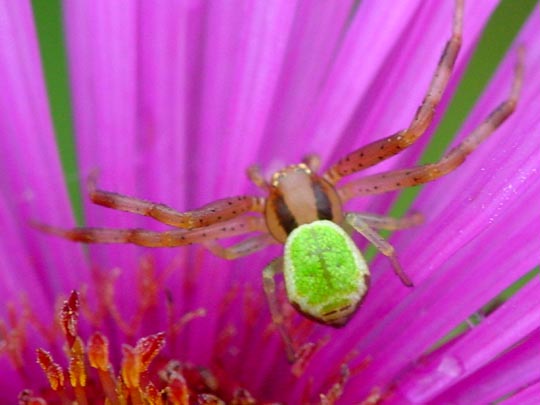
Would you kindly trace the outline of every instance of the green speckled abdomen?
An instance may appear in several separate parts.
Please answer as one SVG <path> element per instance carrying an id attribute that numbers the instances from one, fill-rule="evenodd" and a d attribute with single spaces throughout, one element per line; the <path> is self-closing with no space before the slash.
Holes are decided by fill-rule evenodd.
<path id="1" fill-rule="evenodd" d="M 317 321 L 332 326 L 343 326 L 355 311 L 368 289 L 369 271 L 366 263 L 362 255 L 347 233 L 338 225 L 330 221 L 321 220 L 299 226 L 288 237 L 285 247 L 284 275 L 287 292 L 290 301 L 300 312 Z"/>

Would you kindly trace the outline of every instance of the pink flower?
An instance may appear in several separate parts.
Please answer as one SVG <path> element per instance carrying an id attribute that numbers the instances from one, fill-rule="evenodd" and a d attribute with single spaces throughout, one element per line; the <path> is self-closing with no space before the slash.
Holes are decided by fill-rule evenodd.
<path id="1" fill-rule="evenodd" d="M 415 287 L 406 289 L 393 274 L 385 257 L 373 259 L 371 290 L 355 318 L 343 329 L 333 330 L 288 313 L 298 345 L 313 343 L 301 364 L 290 365 L 269 316 L 262 288 L 261 271 L 282 249 L 277 247 L 231 263 L 211 256 L 200 248 L 150 249 L 119 245 L 83 246 L 46 235 L 28 226 L 31 220 L 69 228 L 75 224 L 61 169 L 43 80 L 30 2 L 0 0 L 0 153 L 1 187 L 0 305 L 0 399 L 5 403 L 51 401 L 102 403 L 104 398 L 158 401 L 158 390 L 167 388 L 168 398 L 203 403 L 202 391 L 230 401 L 251 398 L 288 403 L 380 401 L 386 403 L 533 403 L 540 390 L 540 305 L 538 275 L 530 272 L 538 264 L 540 213 L 540 113 L 540 12 L 534 10 L 491 82 L 455 138 L 469 134 L 509 93 L 518 43 L 525 48 L 525 81 L 516 112 L 454 172 L 423 188 L 412 207 L 426 216 L 425 225 L 395 233 L 390 239 Z M 82 179 L 98 168 L 100 188 L 164 203 L 184 211 L 223 197 L 257 192 L 245 177 L 245 167 L 259 162 L 267 173 L 300 160 L 307 153 L 318 153 L 326 166 L 359 146 L 407 127 L 422 99 L 451 28 L 453 1 L 362 1 L 356 10 L 353 2 L 266 1 L 206 2 L 202 1 L 124 2 L 79 0 L 65 3 L 64 12 L 78 159 Z M 412 167 L 435 129 L 496 1 L 470 1 L 466 3 L 462 51 L 434 122 L 411 150 L 369 170 Z M 92 205 L 85 200 L 84 215 L 88 226 L 163 228 L 154 221 Z M 347 209 L 386 213 L 397 195 L 391 193 L 355 200 Z M 528 282 L 507 299 L 498 298 L 503 290 L 524 277 Z"/>

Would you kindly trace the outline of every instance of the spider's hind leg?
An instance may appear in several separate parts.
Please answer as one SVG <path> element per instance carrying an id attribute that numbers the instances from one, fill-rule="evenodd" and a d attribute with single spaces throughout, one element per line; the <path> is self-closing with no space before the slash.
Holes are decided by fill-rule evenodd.
<path id="1" fill-rule="evenodd" d="M 263 286 L 267 299 L 273 322 L 279 333 L 285 346 L 286 351 L 289 362 L 293 363 L 296 359 L 296 353 L 293 346 L 292 339 L 285 327 L 284 320 L 277 294 L 275 277 L 283 271 L 283 258 L 279 258 L 273 260 L 263 271 Z"/>
<path id="2" fill-rule="evenodd" d="M 350 212 L 346 214 L 345 218 L 346 222 L 367 239 L 371 243 L 384 255 L 390 260 L 395 273 L 400 279 L 404 285 L 411 287 L 414 285 L 408 276 L 407 276 L 397 258 L 394 247 L 374 230 L 370 227 L 361 214 L 353 213 Z"/>
<path id="3" fill-rule="evenodd" d="M 382 215 L 367 213 L 355 213 L 355 215 L 362 219 L 367 225 L 373 228 L 392 231 L 404 229 L 420 225 L 424 222 L 424 217 L 421 213 L 413 212 L 401 218 L 396 218 Z"/>
<path id="4" fill-rule="evenodd" d="M 165 231 L 151 231 L 137 228 L 129 229 L 118 229 L 85 227 L 66 229 L 39 223 L 31 223 L 35 228 L 49 234 L 80 243 L 123 243 L 149 247 L 173 247 L 189 245 L 195 243 L 203 243 L 211 240 L 231 237 L 254 232 L 264 232 L 266 228 L 263 218 L 252 216 L 242 216 L 221 224 L 215 224 L 207 227 L 190 230 L 176 229 Z"/>

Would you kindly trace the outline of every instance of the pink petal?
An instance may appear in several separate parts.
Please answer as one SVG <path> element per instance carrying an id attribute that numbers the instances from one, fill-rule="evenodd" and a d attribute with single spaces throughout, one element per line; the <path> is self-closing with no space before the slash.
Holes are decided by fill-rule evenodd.
<path id="1" fill-rule="evenodd" d="M 540 382 L 536 382 L 528 387 L 529 388 L 524 389 L 511 397 L 500 402 L 505 405 L 533 405 L 537 404 L 538 400 L 540 397 Z"/>
<path id="2" fill-rule="evenodd" d="M 483 367 L 489 366 L 491 361 L 519 342 L 537 329 L 540 324 L 540 297 L 538 293 L 539 280 L 536 278 L 473 329 L 447 349 L 443 347 L 432 355 L 425 356 L 415 365 L 414 370 L 408 371 L 400 382 L 401 399 L 413 402 L 424 402 L 433 401 L 437 394 L 442 393 L 455 383 L 467 378 L 474 373 L 483 373 Z"/>
<path id="3" fill-rule="evenodd" d="M 540 329 L 537 329 L 521 342 L 493 361 L 482 370 L 461 382 L 435 399 L 433 403 L 443 403 L 468 404 L 480 401 L 489 403 L 494 402 L 527 386 L 538 381 L 540 377 L 540 353 L 538 349 L 538 344 L 540 337 Z"/>
<path id="4" fill-rule="evenodd" d="M 15 267 L 21 280 L 29 280 L 36 275 L 41 287 L 36 290 L 36 300 L 45 297 L 51 304 L 59 291 L 66 291 L 87 278 L 87 272 L 80 249 L 65 250 L 61 241 L 52 239 L 31 228 L 30 221 L 53 221 L 59 223 L 73 223 L 73 218 L 63 179 L 45 91 L 31 8 L 28 2 L 0 1 L 0 78 L 0 110 L 1 114 L 0 129 L 4 139 L 0 144 L 0 171 L 4 174 L 0 180 L 4 206 L 0 215 L 5 232 L 3 236 L 9 246 L 9 256 L 20 263 Z M 11 290 L 5 298 L 19 297 L 20 290 Z M 69 262 L 70 268 L 65 267 Z"/>

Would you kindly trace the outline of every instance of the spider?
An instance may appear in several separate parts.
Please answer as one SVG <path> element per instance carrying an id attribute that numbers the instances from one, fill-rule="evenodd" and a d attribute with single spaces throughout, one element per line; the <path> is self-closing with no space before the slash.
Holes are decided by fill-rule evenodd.
<path id="1" fill-rule="evenodd" d="M 284 327 L 276 294 L 275 276 L 283 271 L 288 299 L 301 313 L 318 322 L 337 327 L 345 325 L 357 309 L 368 289 L 369 271 L 363 257 L 348 235 L 355 229 L 389 259 L 394 271 L 404 285 L 412 287 L 412 282 L 400 265 L 393 247 L 377 233 L 376 229 L 397 230 L 420 224 L 423 216 L 415 214 L 399 219 L 366 213 L 344 212 L 344 204 L 354 198 L 406 188 L 432 181 L 453 171 L 498 127 L 510 116 L 516 107 L 523 79 L 523 50 L 519 49 L 512 86 L 507 99 L 499 104 L 476 129 L 435 163 L 373 174 L 340 185 L 342 179 L 394 156 L 413 144 L 428 128 L 449 81 L 461 44 L 464 0 L 456 0 L 451 34 L 442 53 L 426 94 L 408 128 L 354 150 L 318 175 L 320 160 L 316 155 L 308 155 L 303 162 L 278 170 L 268 182 L 257 165 L 252 166 L 246 171 L 249 178 L 267 197 L 244 195 L 221 199 L 192 211 L 180 212 L 165 205 L 97 189 L 95 175 L 90 177 L 88 187 L 91 201 L 99 205 L 150 217 L 178 229 L 158 232 L 139 229 L 74 228 L 66 229 L 40 224 L 39 228 L 51 234 L 82 243 L 129 243 L 150 247 L 173 247 L 199 243 L 216 255 L 230 260 L 251 254 L 275 243 L 285 244 L 285 257 L 273 260 L 263 271 L 263 285 L 273 320 L 286 346 L 289 357 L 294 359 L 293 343 Z M 250 233 L 257 233 L 230 247 L 224 247 L 216 240 Z"/>

